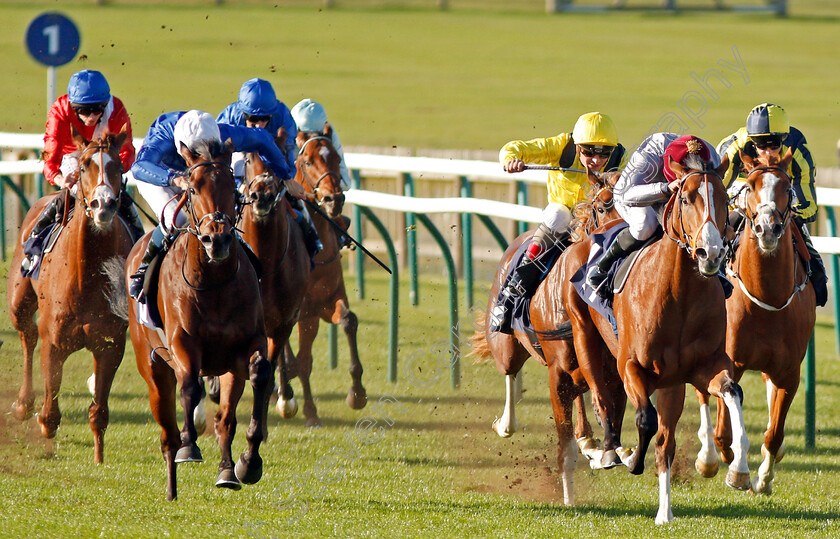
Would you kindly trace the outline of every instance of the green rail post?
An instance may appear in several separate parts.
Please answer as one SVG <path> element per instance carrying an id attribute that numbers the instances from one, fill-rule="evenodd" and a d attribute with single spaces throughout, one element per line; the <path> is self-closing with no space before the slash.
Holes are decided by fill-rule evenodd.
<path id="1" fill-rule="evenodd" d="M 472 216 L 468 213 L 461 214 L 462 235 L 463 257 L 463 274 L 465 286 L 465 299 L 467 308 L 473 305 L 473 280 L 474 282 L 472 251 L 473 244 L 472 239 Z M 468 198 L 472 196 L 470 183 L 466 176 L 460 176 L 460 197 Z"/>
<path id="2" fill-rule="evenodd" d="M 448 281 L 449 297 L 449 337 L 452 356 L 452 363 L 450 367 L 451 385 L 454 390 L 460 385 L 460 355 L 458 327 L 457 274 L 454 261 L 450 249 L 442 235 L 429 218 L 423 214 L 416 214 L 416 218 L 425 226 L 440 247 L 446 263 L 449 277 Z"/>
<path id="3" fill-rule="evenodd" d="M 411 305 L 415 306 L 419 305 L 418 267 L 417 262 L 416 222 L 415 213 L 406 212 L 405 215 L 407 262 L 408 266 L 410 283 L 410 299 Z M 410 173 L 402 173 L 402 178 L 404 182 L 404 195 L 407 197 L 415 197 L 415 188 L 413 178 Z"/>
<path id="4" fill-rule="evenodd" d="M 337 327 L 336 324 L 330 323 L 328 327 L 329 362 L 329 368 L 333 370 L 337 369 L 338 363 Z"/>
<path id="5" fill-rule="evenodd" d="M 517 204 L 522 205 L 527 205 L 528 201 L 528 187 L 526 183 L 520 180 L 521 181 L 517 181 Z M 528 230 L 528 222 L 518 221 L 517 224 L 517 234 L 520 235 L 524 233 Z"/>
<path id="6" fill-rule="evenodd" d="M 489 217 L 484 215 L 476 214 L 476 216 L 485 226 L 494 238 L 504 252 L 506 250 L 509 244 L 504 235 L 499 229 L 496 225 Z"/>
<path id="7" fill-rule="evenodd" d="M 838 294 L 840 290 L 840 260 L 837 255 L 830 255 L 831 269 L 831 274 L 834 296 L 833 300 L 834 308 L 835 332 L 836 355 L 840 355 L 840 298 Z M 837 237 L 837 226 L 834 209 L 826 206 L 825 211 L 829 235 L 832 237 Z"/>
<path id="8" fill-rule="evenodd" d="M 813 332 L 812 334 L 806 354 L 805 375 L 805 447 L 812 450 L 815 448 L 816 418 L 816 385 L 815 338 Z"/>
<path id="9" fill-rule="evenodd" d="M 359 299 L 364 299 L 365 294 L 364 285 L 364 255 L 358 248 L 355 252 L 355 258 L 357 297 Z M 362 212 L 359 206 L 354 204 L 353 207 L 354 235 L 356 240 L 362 243 L 363 239 Z M 361 189 L 361 175 L 359 170 L 355 169 L 351 171 L 353 188 L 357 189 Z"/>
<path id="10" fill-rule="evenodd" d="M 392 240 L 385 226 L 369 208 L 360 207 L 360 209 L 382 236 L 387 249 L 391 268 L 389 295 L 389 353 L 387 378 L 389 382 L 397 382 L 398 356 L 398 328 L 399 294 L 398 261 L 396 250 Z"/>

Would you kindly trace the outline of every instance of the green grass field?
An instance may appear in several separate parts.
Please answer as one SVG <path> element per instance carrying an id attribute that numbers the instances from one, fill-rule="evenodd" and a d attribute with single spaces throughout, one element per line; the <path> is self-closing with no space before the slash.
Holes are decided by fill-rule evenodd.
<path id="1" fill-rule="evenodd" d="M 825 0 L 790 0 L 790 18 L 748 14 L 630 12 L 549 16 L 539 11 L 540 1 L 487 2 L 494 9 L 476 10 L 480 3 L 453 0 L 450 12 L 437 11 L 433 2 L 338 2 L 337 9 L 321 9 L 321 2 L 229 2 L 217 7 L 209 1 L 171 7 L 152 2 L 114 2 L 99 8 L 91 2 L 0 2 L 5 31 L 0 36 L 5 75 L 0 94 L 0 130 L 33 133 L 44 129 L 46 70 L 27 55 L 23 38 L 27 24 L 41 11 L 58 8 L 75 20 L 81 30 L 83 59 L 57 69 L 60 91 L 71 73 L 81 68 L 101 69 L 109 79 L 114 93 L 124 100 L 133 117 L 136 135 L 140 137 L 157 114 L 175 109 L 200 108 L 215 114 L 235 99 L 241 82 L 255 76 L 267 78 L 290 107 L 305 96 L 324 103 L 346 146 L 496 150 L 509 140 L 545 136 L 570 129 L 580 113 L 598 109 L 613 116 L 625 145 L 632 148 L 652 129 L 668 128 L 667 116 L 673 114 L 671 128 L 685 128 L 715 143 L 742 125 L 750 108 L 766 100 L 784 105 L 793 123 L 806 134 L 819 166 L 836 165 L 839 73 L 835 56 L 840 44 L 840 10 Z M 709 90 L 704 90 L 692 75 L 708 80 Z"/>
<path id="2" fill-rule="evenodd" d="M 562 489 L 556 475 L 554 426 L 548 398 L 545 369 L 534 363 L 525 366 L 526 395 L 517 412 L 521 430 L 510 439 L 501 439 L 489 429 L 492 419 L 502 412 L 504 381 L 493 365 L 463 359 L 461 388 L 451 389 L 446 371 L 431 387 L 419 388 L 408 381 L 403 369 L 411 357 L 417 379 L 430 380 L 435 370 L 433 343 L 446 337 L 445 284 L 433 278 L 423 279 L 420 306 L 410 307 L 406 293 L 401 297 L 400 322 L 399 382 L 387 383 L 385 342 L 387 289 L 385 280 L 373 275 L 367 286 L 367 298 L 351 302 L 361 321 L 360 346 L 370 404 L 363 411 L 351 411 L 343 401 L 350 383 L 346 345 L 340 341 L 339 370 L 328 370 L 325 337 L 319 338 L 312 386 L 325 428 L 307 430 L 301 417 L 282 422 L 272 406 L 269 439 L 262 449 L 266 472 L 259 484 L 234 492 L 213 487 L 220 451 L 209 432 L 198 440 L 206 463 L 179 466 L 179 500 L 165 502 L 165 471 L 159 449 L 159 429 L 150 415 L 146 387 L 136 370 L 133 351 L 129 345 L 111 394 L 111 423 L 106 438 L 105 465 L 93 465 L 92 437 L 87 422 L 88 396 L 85 385 L 92 361 L 86 352 L 74 354 L 66 364 L 60 402 L 63 418 L 52 454 L 47 450 L 34 419 L 21 424 L 6 413 L 0 414 L 0 509 L 5 537 L 199 537 L 246 536 L 281 537 L 349 536 L 356 537 L 544 537 L 612 536 L 625 537 L 737 535 L 744 537 L 825 537 L 840 534 L 840 512 L 835 504 L 840 480 L 840 456 L 837 449 L 840 364 L 834 354 L 833 325 L 820 322 L 817 334 L 817 450 L 804 450 L 804 396 L 796 397 L 787 425 L 787 456 L 778 468 L 772 497 L 758 497 L 726 488 L 721 474 L 711 481 L 698 477 L 692 466 L 697 451 L 698 408 L 690 396 L 681 424 L 673 480 L 674 523 L 665 528 L 654 527 L 658 485 L 650 451 L 646 473 L 637 478 L 622 469 L 592 472 L 581 457 L 576 472 L 577 508 L 562 507 Z M 393 395 L 405 409 L 404 415 L 393 404 L 385 407 L 396 423 L 384 429 L 379 440 L 368 445 L 355 441 L 358 458 L 337 458 L 342 471 L 331 485 L 313 479 L 320 458 L 347 450 L 357 420 L 367 414 L 377 418 L 371 407 L 383 395 Z M 7 410 L 16 395 L 21 376 L 20 342 L 4 316 L 0 323 L 0 404 Z M 743 384 L 746 394 L 745 417 L 752 446 L 748 459 L 754 473 L 758 465 L 760 439 L 766 419 L 763 388 L 757 375 L 747 375 Z M 251 391 L 247 389 L 238 414 L 240 428 L 233 447 L 235 455 L 244 450 Z M 624 442 L 632 445 L 637 438 L 630 411 L 625 419 Z M 306 513 L 289 523 L 302 509 L 294 500 L 306 499 Z M 39 372 L 36 366 L 36 395 L 43 395 Z M 309 477 L 310 493 L 296 479 Z M 8 262 L 0 273 L 5 280 Z"/>

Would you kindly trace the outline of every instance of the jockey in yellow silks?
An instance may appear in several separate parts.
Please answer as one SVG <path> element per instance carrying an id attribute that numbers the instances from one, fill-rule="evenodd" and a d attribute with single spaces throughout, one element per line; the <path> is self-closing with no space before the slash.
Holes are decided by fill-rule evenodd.
<path id="1" fill-rule="evenodd" d="M 610 117 L 599 112 L 590 112 L 579 117 L 571 133 L 562 133 L 556 136 L 525 141 L 517 140 L 505 144 L 500 151 L 499 158 L 505 170 L 510 173 L 522 172 L 527 164 L 547 165 L 584 171 L 601 172 L 623 167 L 627 158 L 625 147 L 619 144 L 616 128 Z M 554 256 L 556 250 L 562 251 L 568 243 L 572 218 L 571 210 L 577 203 L 586 199 L 589 185 L 586 172 L 560 171 L 551 170 L 547 185 L 549 202 L 543 213 L 543 221 L 535 232 L 525 255 L 517 268 L 512 271 L 509 282 L 502 290 L 490 319 L 490 331 L 510 332 L 509 312 L 516 296 L 527 297 L 533 294 L 546 265 L 538 263 L 541 258 L 546 260 Z"/>

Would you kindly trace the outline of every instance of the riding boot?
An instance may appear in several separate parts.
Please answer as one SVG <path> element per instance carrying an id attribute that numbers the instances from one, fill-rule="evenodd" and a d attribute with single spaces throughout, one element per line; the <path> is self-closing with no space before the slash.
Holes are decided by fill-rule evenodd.
<path id="1" fill-rule="evenodd" d="M 120 198 L 120 202 L 119 213 L 127 223 L 132 237 L 132 243 L 136 242 L 145 234 L 145 230 L 135 206 L 135 203 L 124 192 Z"/>
<path id="2" fill-rule="evenodd" d="M 531 241 L 528 251 L 522 258 L 519 264 L 511 273 L 507 286 L 502 289 L 495 306 L 491 313 L 489 331 L 511 334 L 510 319 L 511 312 L 517 297 L 528 298 L 534 294 L 540 283 L 540 278 L 548 269 L 543 262 L 551 259 L 558 249 L 561 253 L 566 247 L 570 234 L 567 230 L 556 234 L 545 226 L 541 224 Z"/>
<path id="3" fill-rule="evenodd" d="M 148 268 L 151 263 L 163 248 L 164 235 L 162 230 L 158 226 L 151 236 L 136 273 L 130 276 L 129 291 L 129 296 L 141 303 L 145 302 L 145 299 L 141 299 L 145 277 Z"/>
<path id="4" fill-rule="evenodd" d="M 808 251 L 811 257 L 808 269 L 809 273 L 809 277 L 814 287 L 817 306 L 824 306 L 827 301 L 827 276 L 825 267 L 820 255 L 813 245 L 807 226 L 797 219 L 795 224 L 799 225 Z"/>
<path id="5" fill-rule="evenodd" d="M 35 223 L 27 239 L 22 242 L 22 246 L 26 247 L 28 242 L 39 236 L 51 224 L 58 221 L 63 214 L 64 206 L 64 192 L 59 192 L 46 206 Z M 21 264 L 21 267 L 24 272 L 28 272 L 33 266 L 38 255 L 32 252 L 26 252 L 30 249 L 24 249 L 25 254 Z"/>
<path id="6" fill-rule="evenodd" d="M 605 298 L 609 296 L 609 287 L 604 286 L 607 281 L 608 273 L 613 263 L 620 258 L 635 250 L 644 244 L 645 240 L 638 240 L 633 237 L 628 227 L 620 231 L 598 261 L 590 266 L 587 271 L 586 280 L 587 285 L 593 289 L 600 296 Z"/>

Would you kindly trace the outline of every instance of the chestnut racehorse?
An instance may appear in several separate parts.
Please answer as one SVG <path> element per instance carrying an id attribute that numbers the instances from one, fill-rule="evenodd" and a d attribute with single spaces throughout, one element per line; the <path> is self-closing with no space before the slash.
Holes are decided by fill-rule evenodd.
<path id="1" fill-rule="evenodd" d="M 345 402 L 353 409 L 361 409 L 367 404 L 366 391 L 362 383 L 363 368 L 359 358 L 356 336 L 358 327 L 358 319 L 350 309 L 344 282 L 341 263 L 340 248 L 334 227 L 321 216 L 313 212 L 312 218 L 324 248 L 314 259 L 315 267 L 312 273 L 308 292 L 302 304 L 298 325 L 299 347 L 297 354 L 298 374 L 303 389 L 304 411 L 307 426 L 313 427 L 321 424 L 313 399 L 309 380 L 313 365 L 312 345 L 319 329 L 319 319 L 341 325 L 349 343 L 351 385 Z M 344 202 L 344 196 L 340 181 L 340 157 L 331 143 L 331 127 L 327 124 L 324 136 L 311 136 L 299 131 L 296 141 L 298 148 L 296 181 L 302 184 L 309 198 L 321 207 L 333 220 L 340 217 Z"/>
<path id="2" fill-rule="evenodd" d="M 746 224 L 738 250 L 727 271 L 737 285 L 726 303 L 727 321 L 726 348 L 735 365 L 734 379 L 738 381 L 746 370 L 760 371 L 766 385 L 769 414 L 769 421 L 761 449 L 763 461 L 751 485 L 755 493 L 771 494 L 775 465 L 784 456 L 784 433 L 785 419 L 800 382 L 800 369 L 815 323 L 815 297 L 813 286 L 808 286 L 807 271 L 795 247 L 804 248 L 804 242 L 792 218 L 793 192 L 787 170 L 793 156 L 789 151 L 782 159 L 763 162 L 742 154 L 741 158 L 748 172 L 746 180 L 746 196 L 741 208 L 746 217 Z M 731 462 L 731 425 L 719 401 L 717 423 L 713 436 L 707 395 L 698 395 L 701 402 L 701 429 L 699 433 L 702 446 L 696 464 L 699 473 L 708 477 L 715 475 L 718 467 L 718 458 L 712 445 L 713 438 L 726 462 Z"/>
<path id="3" fill-rule="evenodd" d="M 139 370 L 148 384 L 152 413 L 162 429 L 161 446 L 167 466 L 167 499 L 172 500 L 177 496 L 176 467 L 178 462 L 202 462 L 193 415 L 201 395 L 200 376 L 220 376 L 221 403 L 215 418 L 215 431 L 222 451 L 216 486 L 237 489 L 244 483 L 256 483 L 263 474 L 259 446 L 267 435 L 267 410 L 271 387 L 271 366 L 266 354 L 266 334 L 257 275 L 243 247 L 235 236 L 235 183 L 230 167 L 232 146 L 229 140 L 225 145 L 212 144 L 195 155 L 182 144 L 179 151 L 189 167 L 187 177 L 177 177 L 177 185 L 184 190 L 181 200 L 190 220 L 161 263 L 157 302 L 163 325 L 163 330 L 153 330 L 139 323 L 134 301 L 130 302 L 130 331 Z M 248 447 L 234 467 L 230 449 L 236 428 L 236 408 L 244 389 L 246 380 L 250 380 L 254 395 L 253 409 L 247 435 Z M 136 271 L 149 238 L 148 234 L 131 250 L 126 269 L 126 278 Z M 184 415 L 184 426 L 179 434 L 175 404 L 176 382 L 181 386 L 180 394 Z"/>
<path id="4" fill-rule="evenodd" d="M 81 154 L 79 158 L 80 169 L 74 213 L 51 252 L 43 257 L 38 280 L 23 278 L 19 269 L 23 256 L 22 243 L 17 242 L 9 276 L 7 294 L 12 325 L 20 334 L 24 356 L 24 379 L 12 412 L 21 421 L 32 414 L 34 402 L 32 391 L 32 359 L 39 334 L 42 340 L 40 357 L 45 389 L 44 403 L 38 419 L 43 436 L 49 439 L 55 437 L 61 418 L 58 399 L 64 362 L 71 353 L 85 347 L 93 353 L 95 376 L 94 399 L 89 408 L 89 423 L 94 435 L 94 461 L 103 463 L 104 435 L 109 422 L 108 399 L 113 379 L 124 353 L 127 321 L 111 309 L 115 302 L 124 301 L 120 277 L 109 279 L 105 272 L 116 267 L 119 273 L 131 248 L 131 236 L 117 215 L 122 187 L 121 165 L 118 153 L 127 135 L 124 131 L 117 135 L 108 134 L 89 143 L 75 132 L 73 138 Z M 65 192 L 40 199 L 28 212 L 23 223 L 21 239 L 26 238 L 45 205 L 54 196 L 64 196 Z M 35 311 L 39 311 L 38 324 L 34 320 Z"/>
<path id="5" fill-rule="evenodd" d="M 527 335 L 515 330 L 513 335 L 478 330 L 473 338 L 473 354 L 480 358 L 492 356 L 506 380 L 506 398 L 504 412 L 493 424 L 493 428 L 501 437 L 508 437 L 516 430 L 514 381 L 528 357 L 533 356 L 549 368 L 550 395 L 558 437 L 557 460 L 564 487 L 564 504 L 574 505 L 573 476 L 577 455 L 575 445 L 569 443 L 573 434 L 580 449 L 596 468 L 611 467 L 621 463 L 615 451 L 605 454 L 600 451 L 585 413 L 583 395 L 590 389 L 571 342 L 555 338 L 546 338 L 548 334 L 568 319 L 560 298 L 561 282 L 570 278 L 561 270 L 562 264 L 558 261 L 535 292 L 530 307 L 531 322 L 538 336 L 545 360 L 535 350 Z M 612 184 L 599 181 L 592 184 L 591 194 L 584 203 L 577 205 L 573 210 L 574 239 L 579 242 L 599 223 L 619 218 L 612 200 Z M 608 398 L 597 397 L 597 402 L 611 400 L 609 404 L 623 411 L 626 400 L 613 358 L 605 356 L 597 359 L 597 365 L 587 367 L 608 373 L 605 387 Z M 492 309 L 507 268 L 519 246 L 531 238 L 533 230 L 518 237 L 505 252 L 496 273 L 487 312 Z M 572 407 L 575 403 L 577 411 L 573 433 L 572 420 Z M 600 395 L 599 388 L 594 388 L 593 395 Z"/>
<path id="6" fill-rule="evenodd" d="M 281 356 L 299 316 L 303 299 L 309 285 L 310 275 L 310 258 L 305 245 L 300 227 L 294 221 L 292 209 L 286 198 L 286 189 L 283 183 L 262 160 L 256 152 L 245 154 L 244 205 L 240 221 L 244 240 L 251 246 L 260 261 L 262 268 L 260 287 L 268 339 L 268 355 L 273 367 L 279 363 L 280 385 L 277 407 L 282 417 L 289 418 L 296 414 L 298 406 L 289 383 L 291 376 L 287 363 Z"/>
<path id="7" fill-rule="evenodd" d="M 671 522 L 670 476 L 676 448 L 675 430 L 684 405 L 685 383 L 691 383 L 702 392 L 721 397 L 730 413 L 734 430 L 733 457 L 726 483 L 741 490 L 749 487 L 749 471 L 746 459 L 749 444 L 744 430 L 741 404 L 742 392 L 735 379 L 732 362 L 725 350 L 726 314 L 723 288 L 716 277 L 726 252 L 722 233 L 727 225 L 727 196 L 720 177 L 721 170 L 689 170 L 673 161 L 671 167 L 680 183 L 664 210 L 661 220 L 665 235 L 642 251 L 623 290 L 615 294 L 613 303 L 618 339 L 607 320 L 583 302 L 573 285 L 564 281 L 563 301 L 571 321 L 575 351 L 582 366 L 603 355 L 605 344 L 615 358 L 628 398 L 636 409 L 636 424 L 639 434 L 639 446 L 633 451 L 619 451 L 632 474 L 642 474 L 644 467 L 644 458 L 650 442 L 656 436 L 656 462 L 659 479 L 659 509 L 655 520 L 657 524 Z M 591 242 L 585 241 L 571 247 L 562 261 L 568 274 L 577 270 L 588 258 Z M 657 390 L 658 414 L 649 396 Z M 607 435 L 604 450 L 613 438 Z M 604 427 L 616 424 L 608 419 Z"/>

